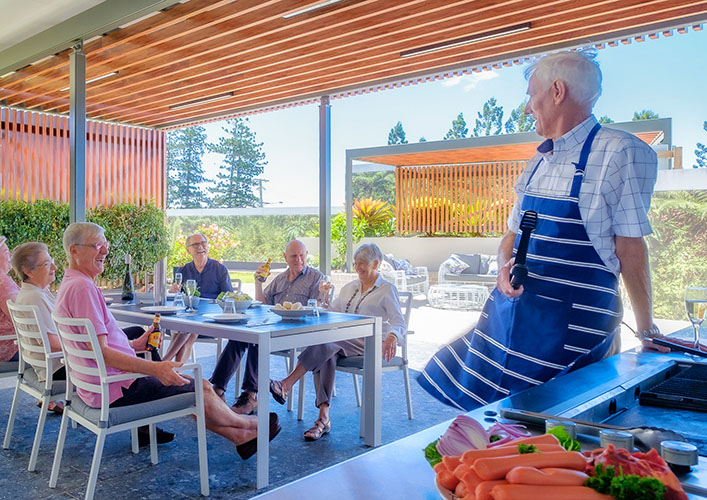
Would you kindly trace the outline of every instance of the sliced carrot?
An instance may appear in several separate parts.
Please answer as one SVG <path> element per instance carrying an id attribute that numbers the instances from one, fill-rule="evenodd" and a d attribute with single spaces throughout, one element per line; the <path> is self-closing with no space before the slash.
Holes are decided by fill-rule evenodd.
<path id="1" fill-rule="evenodd" d="M 480 458 L 484 458 L 506 456 L 519 454 L 517 445 L 515 446 L 502 446 L 477 450 L 470 450 L 464 453 L 461 457 L 461 462 L 468 465 L 473 465 L 476 460 Z M 553 444 L 541 444 L 532 445 L 540 452 L 560 451 L 564 450 L 559 443 Z"/>
<path id="2" fill-rule="evenodd" d="M 578 452 L 560 451 L 557 452 L 532 453 L 500 457 L 482 458 L 477 460 L 474 464 L 474 468 L 479 477 L 484 480 L 495 480 L 504 478 L 509 471 L 515 467 L 524 466 L 539 468 L 553 467 L 580 470 L 584 470 L 587 464 L 585 457 Z"/>
<path id="3" fill-rule="evenodd" d="M 508 484 L 506 480 L 496 480 L 492 481 L 484 481 L 478 484 L 475 490 L 475 500 L 494 500 L 492 493 L 493 488 L 499 485 L 503 485 Z"/>
<path id="4" fill-rule="evenodd" d="M 601 494 L 592 488 L 581 486 L 551 486 L 529 485 L 505 484 L 507 485 L 497 485 L 492 490 L 492 498 L 495 500 L 613 500 L 613 497 Z"/>
<path id="5" fill-rule="evenodd" d="M 536 435 L 538 436 L 524 437 L 518 438 L 498 446 L 498 447 L 502 447 L 513 446 L 517 447 L 518 444 L 535 444 L 533 445 L 542 444 L 560 444 L 558 439 L 553 435 L 549 434 Z"/>
<path id="6" fill-rule="evenodd" d="M 512 484 L 540 485 L 553 486 L 582 486 L 589 476 L 582 471 L 570 469 L 552 468 L 539 469 L 532 467 L 519 466 L 512 469 L 506 474 L 506 480 Z"/>

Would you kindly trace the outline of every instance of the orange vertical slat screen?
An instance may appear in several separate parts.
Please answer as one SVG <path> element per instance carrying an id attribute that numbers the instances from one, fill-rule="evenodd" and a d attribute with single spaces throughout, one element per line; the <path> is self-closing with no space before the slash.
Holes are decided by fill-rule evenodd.
<path id="1" fill-rule="evenodd" d="M 139 204 L 152 203 L 163 209 L 166 198 L 165 141 L 166 134 L 160 131 L 141 129 L 122 125 L 88 121 L 86 129 L 86 200 L 88 208 L 127 202 Z M 21 200 L 30 201 L 45 199 L 69 202 L 69 125 L 67 117 L 0 107 L 0 200 Z"/>

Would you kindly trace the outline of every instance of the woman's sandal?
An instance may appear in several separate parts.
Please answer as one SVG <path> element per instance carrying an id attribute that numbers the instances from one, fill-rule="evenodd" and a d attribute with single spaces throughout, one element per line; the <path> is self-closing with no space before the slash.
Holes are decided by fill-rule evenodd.
<path id="1" fill-rule="evenodd" d="M 275 401 L 282 405 L 286 403 L 287 393 L 283 389 L 281 381 L 271 380 L 270 382 L 269 389 L 272 396 Z"/>
<path id="2" fill-rule="evenodd" d="M 331 424 L 330 420 L 325 422 L 319 417 L 314 423 L 313 427 L 304 432 L 304 437 L 306 441 L 314 441 L 319 439 L 325 434 L 329 433 L 331 430 Z"/>

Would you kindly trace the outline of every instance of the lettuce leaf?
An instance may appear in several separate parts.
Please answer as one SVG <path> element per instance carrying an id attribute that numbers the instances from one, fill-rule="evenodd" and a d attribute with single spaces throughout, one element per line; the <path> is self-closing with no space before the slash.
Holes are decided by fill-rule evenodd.
<path id="1" fill-rule="evenodd" d="M 436 446 L 439 440 L 439 438 L 431 443 L 423 450 L 425 455 L 425 459 L 426 459 L 432 468 L 438 463 L 442 462 L 442 458 L 441 454 L 437 450 Z"/>
<path id="2" fill-rule="evenodd" d="M 571 437 L 565 430 L 563 426 L 554 427 L 554 428 L 547 432 L 547 434 L 551 434 L 557 437 L 563 447 L 568 451 L 581 451 L 581 446 L 579 442 L 571 438 Z"/>

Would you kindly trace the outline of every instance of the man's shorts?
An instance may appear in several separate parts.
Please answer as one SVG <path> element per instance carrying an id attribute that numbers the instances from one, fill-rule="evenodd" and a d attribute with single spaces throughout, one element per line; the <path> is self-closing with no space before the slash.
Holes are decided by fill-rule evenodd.
<path id="1" fill-rule="evenodd" d="M 194 381 L 190 379 L 189 383 L 181 386 L 167 386 L 163 384 L 154 376 L 147 376 L 136 379 L 128 388 L 122 388 L 123 396 L 115 401 L 109 406 L 112 408 L 133 405 L 157 400 L 176 395 L 195 391 Z"/>

